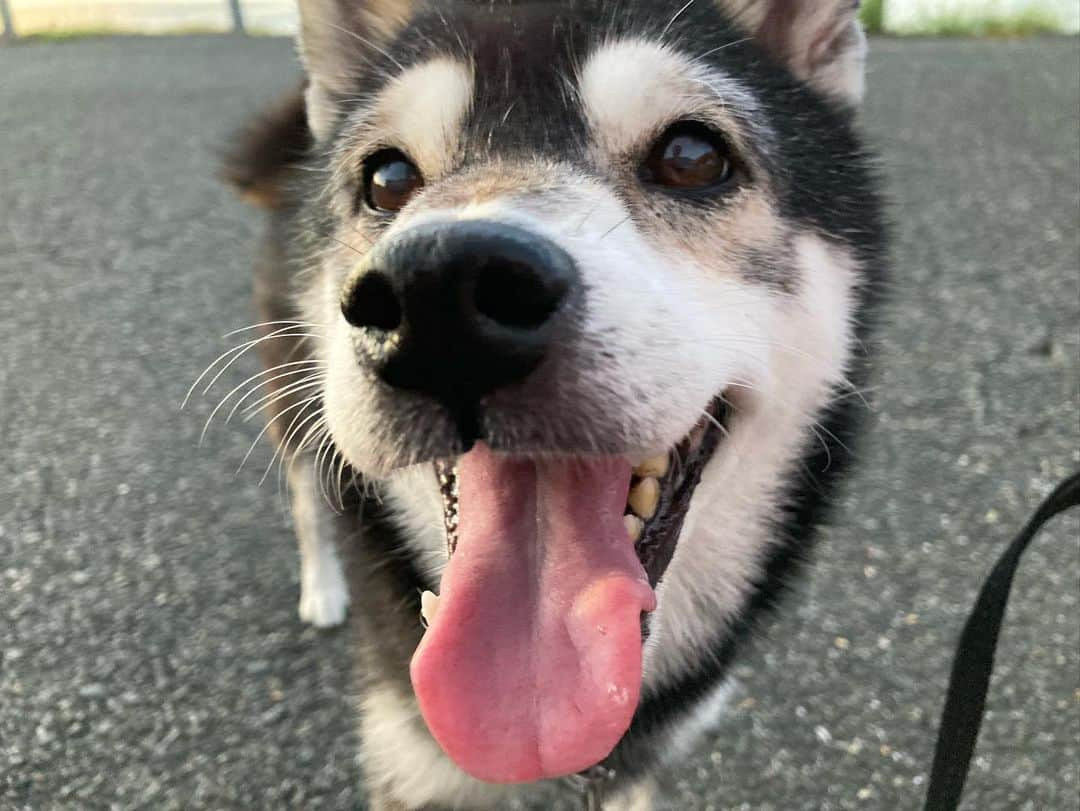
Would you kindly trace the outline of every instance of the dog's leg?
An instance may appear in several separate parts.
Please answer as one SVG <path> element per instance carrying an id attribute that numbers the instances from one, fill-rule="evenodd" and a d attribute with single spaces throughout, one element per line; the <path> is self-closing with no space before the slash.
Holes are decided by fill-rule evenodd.
<path id="1" fill-rule="evenodd" d="M 344 621 L 349 600 L 347 585 L 337 547 L 337 540 L 341 534 L 341 520 L 329 507 L 320 493 L 312 461 L 309 457 L 301 457 L 289 465 L 288 479 L 295 530 L 298 537 L 301 568 L 301 594 L 299 604 L 299 615 L 302 620 L 320 628 L 336 626 Z"/>
<path id="2" fill-rule="evenodd" d="M 269 211 L 269 229 L 255 266 L 255 303 L 261 319 L 259 354 L 267 372 L 277 372 L 264 383 L 269 399 L 264 407 L 271 441 L 288 464 L 288 482 L 301 562 L 301 594 L 299 612 L 301 619 L 321 628 L 343 623 L 349 599 L 343 569 L 336 546 L 336 539 L 346 533 L 347 525 L 323 502 L 310 453 L 303 454 L 303 432 L 291 427 L 309 425 L 308 416 L 317 406 L 301 407 L 310 390 L 296 387 L 301 374 L 310 374 L 317 368 L 307 341 L 313 326 L 305 321 L 295 297 L 295 269 L 288 258 L 288 226 L 296 202 L 289 193 L 290 181 L 312 145 L 302 90 L 297 90 L 235 137 L 226 159 L 225 174 L 248 201 Z M 311 367 L 298 366 L 301 361 L 311 361 Z M 296 375 L 290 376 L 286 369 L 297 369 Z"/>
<path id="3" fill-rule="evenodd" d="M 657 789 L 657 784 L 654 778 L 648 777 L 636 782 L 628 788 L 614 795 L 603 803 L 603 811 L 653 811 Z"/>
<path id="4" fill-rule="evenodd" d="M 368 805 L 369 811 L 439 811 L 433 806 L 427 805 L 420 807 L 409 807 L 399 801 L 388 794 L 383 792 L 375 792 L 370 795 Z"/>
<path id="5" fill-rule="evenodd" d="M 406 806 L 394 799 L 384 792 L 370 794 L 368 805 L 369 811 L 409 811 Z"/>

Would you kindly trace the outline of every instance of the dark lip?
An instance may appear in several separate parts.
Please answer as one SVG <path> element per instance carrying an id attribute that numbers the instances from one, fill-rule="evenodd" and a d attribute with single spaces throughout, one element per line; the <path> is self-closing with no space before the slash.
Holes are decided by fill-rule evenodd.
<path id="1" fill-rule="evenodd" d="M 734 409 L 722 394 L 713 400 L 702 419 L 672 452 L 674 469 L 663 480 L 656 515 L 646 523 L 642 536 L 634 546 L 652 588 L 656 588 L 671 562 L 695 491 L 707 464 L 711 460 L 725 435 Z M 444 506 L 444 527 L 446 531 L 448 557 L 455 552 L 457 538 L 458 482 L 453 461 L 440 460 L 433 463 Z"/>
<path id="2" fill-rule="evenodd" d="M 716 397 L 707 410 L 707 414 L 674 450 L 676 470 L 663 480 L 657 513 L 646 525 L 642 537 L 636 544 L 639 559 L 648 577 L 650 586 L 656 588 L 671 562 L 694 494 L 706 466 L 713 457 L 727 431 L 733 409 L 729 402 L 721 395 Z"/>

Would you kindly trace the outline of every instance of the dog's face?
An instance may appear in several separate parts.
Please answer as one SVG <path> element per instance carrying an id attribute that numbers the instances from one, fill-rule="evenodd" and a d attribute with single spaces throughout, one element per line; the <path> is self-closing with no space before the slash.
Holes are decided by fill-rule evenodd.
<path id="1" fill-rule="evenodd" d="M 679 670 L 691 649 L 731 620 L 757 580 L 769 543 L 772 504 L 849 369 L 863 273 L 877 246 L 875 205 L 849 119 L 861 90 L 862 40 L 849 3 L 744 2 L 738 14 L 716 3 L 376 3 L 312 0 L 303 5 L 310 124 L 324 157 L 322 180 L 310 205 L 313 249 L 303 299 L 325 367 L 324 416 L 335 447 L 350 465 L 390 494 L 434 578 L 442 575 L 440 607 L 413 663 L 413 683 L 432 734 L 459 765 L 482 780 L 512 782 L 575 772 L 602 759 L 627 728 L 642 684 L 641 616 L 651 613 L 645 678 L 659 684 Z"/>

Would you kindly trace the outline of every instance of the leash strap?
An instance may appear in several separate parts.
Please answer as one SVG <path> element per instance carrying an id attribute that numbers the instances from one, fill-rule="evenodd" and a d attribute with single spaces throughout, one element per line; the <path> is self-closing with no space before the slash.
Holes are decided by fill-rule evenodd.
<path id="1" fill-rule="evenodd" d="M 1060 484 L 1040 506 L 1024 528 L 1013 540 L 985 581 L 961 635 L 952 669 L 939 731 L 924 811 L 957 811 L 983 718 L 996 647 L 1014 576 L 1023 553 L 1043 525 L 1063 511 L 1080 505 L 1080 471 Z"/>

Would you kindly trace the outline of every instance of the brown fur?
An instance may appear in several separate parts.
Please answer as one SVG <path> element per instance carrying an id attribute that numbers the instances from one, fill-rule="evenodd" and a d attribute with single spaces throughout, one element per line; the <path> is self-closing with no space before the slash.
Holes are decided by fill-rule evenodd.
<path id="1" fill-rule="evenodd" d="M 284 203 L 284 187 L 291 173 L 307 153 L 313 142 L 307 123 L 303 92 L 299 87 L 236 134 L 225 156 L 222 173 L 224 178 L 238 190 L 245 201 L 257 206 L 270 209 L 280 208 Z"/>

